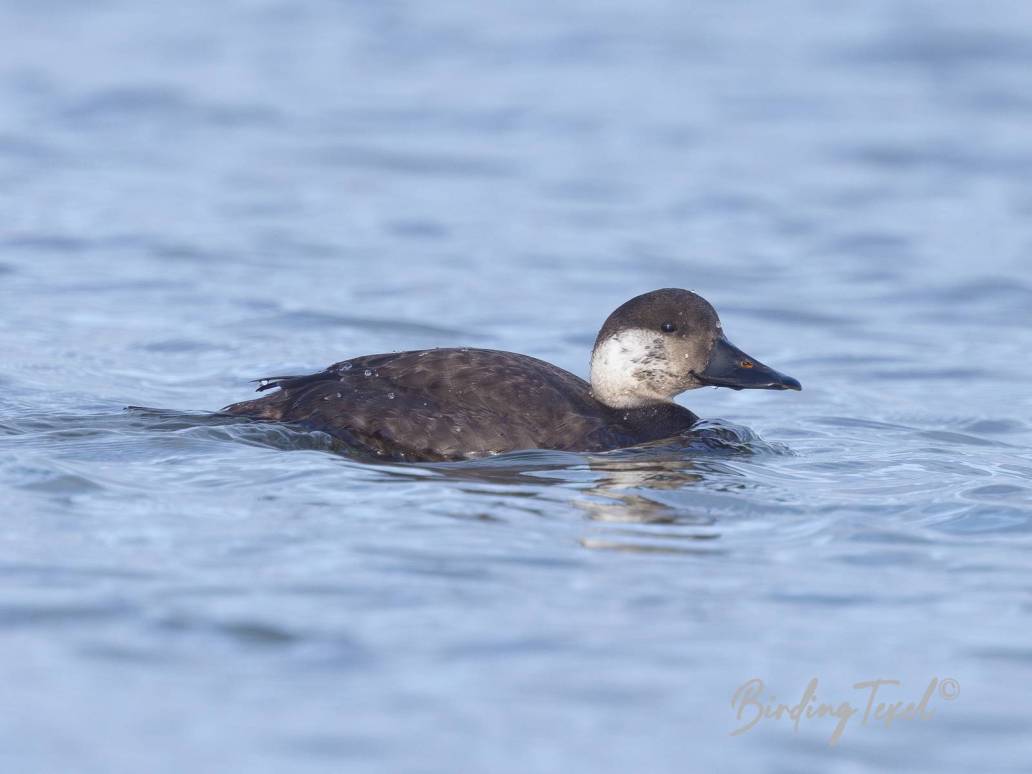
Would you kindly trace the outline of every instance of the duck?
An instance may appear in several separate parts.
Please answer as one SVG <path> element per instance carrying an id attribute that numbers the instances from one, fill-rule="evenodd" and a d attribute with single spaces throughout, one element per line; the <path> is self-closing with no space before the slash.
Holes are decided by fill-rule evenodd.
<path id="1" fill-rule="evenodd" d="M 639 295 L 619 306 L 604 322 L 592 347 L 589 381 L 543 360 L 513 352 L 465 347 L 428 349 L 361 356 L 338 362 L 314 374 L 259 378 L 257 391 L 271 394 L 225 407 L 220 413 L 255 421 L 284 423 L 329 434 L 352 453 L 399 462 L 460 461 L 531 449 L 599 453 L 669 439 L 688 433 L 700 418 L 673 398 L 686 391 L 708 386 L 736 389 L 801 390 L 801 382 L 766 365 L 734 346 L 725 336 L 719 316 L 711 304 L 694 291 L 667 287 Z"/>

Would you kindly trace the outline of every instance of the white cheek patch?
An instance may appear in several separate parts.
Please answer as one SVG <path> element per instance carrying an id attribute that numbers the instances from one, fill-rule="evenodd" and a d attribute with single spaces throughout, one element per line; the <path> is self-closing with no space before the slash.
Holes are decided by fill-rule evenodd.
<path id="1" fill-rule="evenodd" d="M 641 329 L 628 329 L 600 343 L 593 352 L 591 366 L 591 381 L 593 393 L 598 400 L 614 408 L 630 408 L 666 398 L 641 378 L 641 372 L 647 369 L 666 371 L 666 351 L 663 337 L 652 331 Z"/>

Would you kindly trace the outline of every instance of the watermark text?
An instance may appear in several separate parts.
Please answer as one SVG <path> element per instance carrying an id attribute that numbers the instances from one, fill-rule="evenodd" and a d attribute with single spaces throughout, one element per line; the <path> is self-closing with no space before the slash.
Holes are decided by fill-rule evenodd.
<path id="1" fill-rule="evenodd" d="M 932 677 L 920 696 L 907 701 L 904 687 L 900 680 L 879 678 L 858 682 L 853 685 L 855 704 L 849 700 L 829 703 L 818 699 L 819 680 L 815 677 L 809 681 L 798 702 L 791 705 L 777 702 L 775 696 L 768 694 L 763 679 L 753 678 L 740 685 L 734 693 L 731 702 L 738 725 L 731 733 L 732 737 L 742 735 L 765 721 L 789 721 L 796 732 L 804 721 L 831 719 L 835 722 L 829 738 L 829 746 L 837 745 L 850 722 L 856 717 L 860 725 L 882 724 L 887 729 L 898 721 L 929 720 L 935 715 L 934 704 L 938 701 L 953 701 L 959 696 L 960 686 L 955 679 Z"/>

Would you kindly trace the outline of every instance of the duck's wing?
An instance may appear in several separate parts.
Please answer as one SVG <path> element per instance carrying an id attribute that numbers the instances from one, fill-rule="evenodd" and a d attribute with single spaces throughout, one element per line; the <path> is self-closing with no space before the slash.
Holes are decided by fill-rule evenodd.
<path id="1" fill-rule="evenodd" d="M 529 448 L 586 449 L 585 439 L 597 439 L 607 428 L 606 410 L 591 397 L 589 383 L 549 363 L 520 354 L 482 349 L 439 349 L 366 356 L 336 363 L 318 374 L 262 379 L 258 390 L 280 389 L 267 397 L 228 406 L 223 412 L 260 419 L 297 423 L 310 429 L 320 430 L 383 455 L 400 459 L 455 459 Z"/>

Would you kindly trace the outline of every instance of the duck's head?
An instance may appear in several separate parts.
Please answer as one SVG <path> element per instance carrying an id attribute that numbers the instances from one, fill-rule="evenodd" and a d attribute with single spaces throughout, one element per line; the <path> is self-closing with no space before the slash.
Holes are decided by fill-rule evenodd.
<path id="1" fill-rule="evenodd" d="M 721 386 L 736 389 L 802 389 L 799 381 L 778 372 L 746 354 L 730 343 L 724 335 L 718 315 L 707 301 L 695 293 L 680 289 L 661 289 L 638 296 L 626 302 L 612 313 L 601 328 L 592 353 L 591 372 L 592 391 L 596 399 L 613 408 L 636 408 L 659 402 L 667 402 L 683 391 L 705 386 Z"/>

